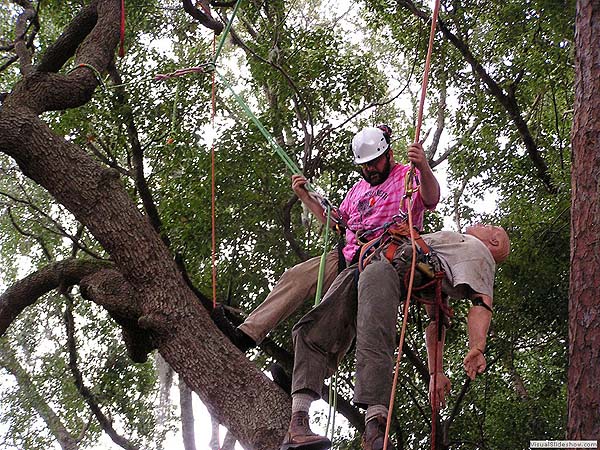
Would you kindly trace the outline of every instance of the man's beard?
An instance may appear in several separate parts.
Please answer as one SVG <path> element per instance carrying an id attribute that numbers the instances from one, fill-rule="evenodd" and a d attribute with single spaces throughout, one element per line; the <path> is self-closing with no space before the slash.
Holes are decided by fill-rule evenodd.
<path id="1" fill-rule="evenodd" d="M 361 173 L 364 179 L 372 186 L 376 186 L 381 184 L 387 179 L 389 175 L 391 170 L 391 166 L 389 158 L 386 158 L 386 163 L 383 171 L 373 171 L 369 172 L 365 169 L 361 169 Z"/>

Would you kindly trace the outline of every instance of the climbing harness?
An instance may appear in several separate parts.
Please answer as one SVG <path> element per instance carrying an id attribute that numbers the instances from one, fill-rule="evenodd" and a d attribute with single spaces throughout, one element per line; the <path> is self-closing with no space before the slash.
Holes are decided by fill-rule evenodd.
<path id="1" fill-rule="evenodd" d="M 398 209 L 407 211 L 405 216 L 401 213 L 394 217 L 390 224 L 384 225 L 384 233 L 379 237 L 363 245 L 365 256 L 360 258 L 362 267 L 368 263 L 373 254 L 368 251 L 386 248 L 388 254 L 393 255 L 402 238 L 406 243 L 406 238 L 410 239 L 412 250 L 411 269 L 405 281 L 408 293 L 404 305 L 403 320 L 387 420 L 385 438 L 383 448 L 387 448 L 395 391 L 397 386 L 398 372 L 406 330 L 409 304 L 412 297 L 415 269 L 426 270 L 426 264 L 417 265 L 417 246 L 421 247 L 422 239 L 413 233 L 412 196 L 419 188 L 419 181 L 413 165 L 406 177 L 405 194 Z M 302 174 L 297 165 L 279 145 L 254 114 L 242 98 L 237 94 L 224 76 L 217 70 L 216 63 L 241 1 L 237 0 L 234 10 L 217 48 L 213 45 L 214 56 L 212 61 L 199 66 L 178 70 L 169 74 L 157 74 L 155 80 L 163 80 L 193 73 L 211 71 L 213 79 L 212 120 L 214 127 L 215 103 L 215 80 L 216 76 L 229 91 L 238 104 L 255 125 L 292 174 Z M 432 20 L 429 44 L 423 78 L 417 123 L 415 131 L 415 142 L 419 142 L 434 37 L 440 1 L 436 0 Z M 327 223 L 324 249 L 327 245 L 327 234 L 332 221 L 339 231 L 347 226 L 338 210 L 324 197 L 317 193 L 309 182 L 305 186 L 311 196 L 319 201 L 323 207 Z M 216 301 L 216 253 L 214 231 L 215 227 L 214 210 L 214 142 L 211 153 L 212 181 L 212 203 L 213 249 L 212 255 L 213 263 L 213 305 Z M 442 275 L 434 270 L 434 280 L 414 290 L 417 291 L 435 285 L 436 295 L 432 304 L 438 308 L 438 324 L 442 312 L 447 313 L 443 306 L 441 291 Z M 322 254 L 315 300 L 320 299 L 326 251 Z M 435 425 L 437 418 L 437 396 L 432 404 L 432 449 L 435 449 Z M 399 224 L 403 221 L 408 233 Z M 436 396 L 436 388 L 434 384 L 434 396 Z M 431 253 L 425 251 L 425 256 Z M 374 229 L 367 233 L 374 233 Z M 437 353 L 435 359 L 437 366 Z"/>

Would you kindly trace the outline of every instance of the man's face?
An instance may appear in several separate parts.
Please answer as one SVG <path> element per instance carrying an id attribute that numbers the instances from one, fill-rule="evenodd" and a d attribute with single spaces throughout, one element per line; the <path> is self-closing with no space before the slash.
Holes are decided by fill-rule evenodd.
<path id="1" fill-rule="evenodd" d="M 361 173 L 364 179 L 372 186 L 378 185 L 384 182 L 389 175 L 391 169 L 390 156 L 389 150 L 373 160 L 363 164 L 361 164 Z"/>

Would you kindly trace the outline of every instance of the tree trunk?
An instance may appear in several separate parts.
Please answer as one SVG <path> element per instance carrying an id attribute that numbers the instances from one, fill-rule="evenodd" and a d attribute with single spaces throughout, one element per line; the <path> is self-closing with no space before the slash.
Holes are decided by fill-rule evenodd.
<path id="1" fill-rule="evenodd" d="M 257 450 L 270 450 L 278 446 L 285 432 L 290 412 L 289 398 L 250 362 L 217 330 L 197 298 L 186 284 L 169 251 L 146 217 L 141 214 L 118 178 L 118 172 L 103 167 L 79 147 L 54 134 L 38 116 L 43 112 L 78 107 L 90 99 L 98 83 L 88 64 L 103 73 L 113 58 L 119 35 L 120 0 L 97 0 L 88 8 L 96 8 L 95 25 L 77 49 L 75 64 L 78 68 L 66 75 L 34 70 L 25 77 L 6 98 L 0 110 L 0 151 L 14 158 L 24 174 L 43 187 L 85 225 L 111 256 L 117 268 L 133 288 L 133 298 L 142 313 L 137 325 L 153 334 L 159 352 L 169 364 L 199 396 L 213 415 L 229 429 L 233 430 L 243 446 Z M 58 56 L 60 48 L 50 47 Z"/>
<path id="2" fill-rule="evenodd" d="M 600 390 L 597 385 L 600 378 L 600 280 L 600 195 L 598 181 L 600 177 L 600 0 L 577 0 L 575 47 L 576 52 L 575 75 L 575 100 L 572 139 L 573 156 L 572 169 L 571 267 L 569 301 L 569 359 L 568 382 L 568 418 L 567 439 L 600 439 Z"/>

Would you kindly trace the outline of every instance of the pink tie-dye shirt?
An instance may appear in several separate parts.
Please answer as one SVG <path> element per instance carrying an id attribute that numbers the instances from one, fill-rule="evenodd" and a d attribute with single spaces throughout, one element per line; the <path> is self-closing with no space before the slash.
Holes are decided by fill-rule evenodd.
<path id="1" fill-rule="evenodd" d="M 355 184 L 350 190 L 341 204 L 339 210 L 342 216 L 346 221 L 348 226 L 346 232 L 346 244 L 343 250 L 343 254 L 348 262 L 352 260 L 359 247 L 355 233 L 361 231 L 374 229 L 391 220 L 393 216 L 399 213 L 402 199 L 404 195 L 405 181 L 405 176 L 410 169 L 410 165 L 396 164 L 385 181 L 380 185 L 372 186 L 364 179 Z M 412 195 L 412 207 L 413 225 L 421 231 L 423 224 L 423 216 L 426 208 L 418 191 Z M 368 239 L 374 239 L 383 233 L 382 229 L 368 235 Z M 431 205 L 429 209 L 434 209 L 436 205 Z M 420 172 L 416 171 L 417 177 Z M 404 211 L 404 201 L 402 205 Z"/>

